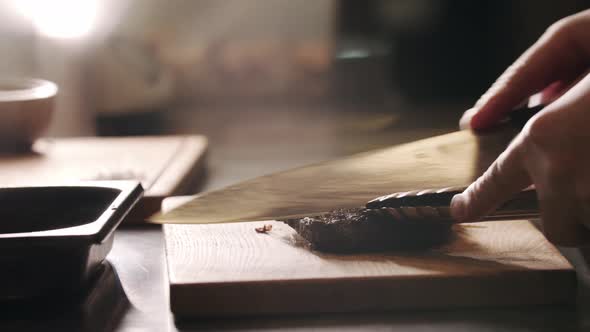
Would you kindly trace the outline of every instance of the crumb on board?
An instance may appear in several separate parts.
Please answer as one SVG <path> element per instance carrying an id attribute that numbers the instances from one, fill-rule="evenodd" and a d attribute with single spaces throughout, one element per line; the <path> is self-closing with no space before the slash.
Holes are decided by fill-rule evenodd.
<path id="1" fill-rule="evenodd" d="M 272 230 L 272 225 L 268 224 L 266 224 L 260 227 L 256 227 L 255 230 L 258 233 L 267 233 Z"/>

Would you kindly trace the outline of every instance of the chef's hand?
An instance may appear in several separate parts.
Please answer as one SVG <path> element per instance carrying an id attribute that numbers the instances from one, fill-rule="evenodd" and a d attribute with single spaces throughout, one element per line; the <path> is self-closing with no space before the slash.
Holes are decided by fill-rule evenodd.
<path id="1" fill-rule="evenodd" d="M 473 109 L 466 112 L 461 121 L 463 125 L 468 124 L 475 131 L 491 127 L 530 96 L 540 91 L 541 102 L 549 105 L 528 121 L 523 129 L 484 174 L 480 177 L 461 194 L 455 196 L 451 202 L 452 214 L 458 221 L 472 221 L 489 213 L 515 194 L 532 184 L 536 187 L 541 210 L 541 216 L 545 235 L 553 243 L 566 246 L 575 246 L 590 242 L 590 232 L 584 225 L 590 225 L 590 73 L 590 9 L 561 20 L 549 28 L 545 34 L 512 65 L 506 71 L 479 100 Z"/>

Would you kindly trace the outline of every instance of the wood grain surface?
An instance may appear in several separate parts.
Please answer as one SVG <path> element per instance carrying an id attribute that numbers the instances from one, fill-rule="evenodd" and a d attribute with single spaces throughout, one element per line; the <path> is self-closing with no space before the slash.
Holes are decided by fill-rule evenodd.
<path id="1" fill-rule="evenodd" d="M 53 184 L 61 184 L 82 180 L 106 180 L 133 179 L 141 181 L 146 191 L 145 196 L 127 219 L 125 223 L 141 221 L 160 209 L 162 199 L 167 196 L 191 193 L 190 189 L 202 174 L 207 146 L 207 139 L 202 136 L 155 136 L 151 137 L 119 137 L 99 138 L 95 137 L 44 139 L 37 142 L 31 153 L 0 155 L 0 186 L 19 186 Z"/>
<path id="2" fill-rule="evenodd" d="M 569 264 L 527 220 L 456 225 L 457 237 L 448 246 L 428 252 L 345 255 L 325 254 L 308 250 L 299 236 L 288 226 L 280 222 L 269 222 L 273 227 L 269 234 L 259 234 L 254 230 L 266 222 L 207 225 L 165 225 L 165 234 L 169 276 L 171 309 L 177 316 L 208 316 L 297 313 L 336 312 L 464 306 L 515 305 L 572 302 L 575 298 L 575 273 Z"/>
<path id="3" fill-rule="evenodd" d="M 573 268 L 528 220 L 508 221 L 455 225 L 456 237 L 445 247 L 426 252 L 349 255 L 329 255 L 309 250 L 293 230 L 284 224 L 276 221 L 200 225 L 164 224 L 172 312 L 178 316 L 209 316 L 328 312 L 343 312 L 416 308 L 564 303 L 574 301 L 576 282 Z M 323 211 L 352 204 L 356 206 L 375 196 L 390 192 L 423 188 L 466 185 L 483 171 L 508 142 L 511 136 L 495 135 L 476 137 L 466 131 L 450 134 L 267 176 L 255 179 L 191 199 L 187 205 L 172 211 L 173 221 L 186 223 L 215 221 L 246 220 L 261 216 L 303 211 Z M 270 234 L 259 234 L 254 229 L 268 223 L 274 225 Z M 169 208 L 188 198 L 166 201 Z"/>

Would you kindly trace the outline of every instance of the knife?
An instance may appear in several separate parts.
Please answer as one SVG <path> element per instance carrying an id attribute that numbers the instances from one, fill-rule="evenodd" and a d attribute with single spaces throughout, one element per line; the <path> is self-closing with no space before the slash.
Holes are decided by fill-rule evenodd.
<path id="1" fill-rule="evenodd" d="M 464 191 L 466 187 L 449 187 L 451 188 L 425 190 L 397 193 L 381 196 L 368 202 L 364 208 L 375 210 L 380 210 L 389 215 L 395 220 L 438 220 L 442 222 L 456 223 L 450 215 L 450 204 L 453 196 Z M 527 219 L 539 217 L 539 206 L 535 189 L 526 189 L 517 194 L 494 211 L 477 221 L 502 220 Z"/>
<path id="2" fill-rule="evenodd" d="M 523 126 L 530 117 L 541 110 L 542 106 L 511 111 L 504 126 L 484 135 L 475 135 L 469 131 L 461 131 L 409 143 L 362 153 L 335 160 L 310 165 L 295 169 L 263 176 L 232 185 L 228 187 L 198 195 L 176 208 L 150 218 L 151 222 L 163 224 L 200 224 L 289 219 L 321 214 L 340 208 L 364 208 L 368 201 L 376 196 L 396 192 L 412 190 L 419 188 L 442 188 L 456 185 L 455 192 L 472 182 L 482 169 L 502 151 L 517 129 Z M 441 219 L 448 219 L 448 205 L 453 194 L 452 188 L 444 191 L 433 190 L 430 195 L 417 195 L 419 200 L 432 198 L 437 203 L 434 208 Z M 526 205 L 521 209 L 511 210 L 510 206 L 500 210 L 506 219 L 515 214 L 524 217 L 535 205 Z M 426 208 L 418 209 L 422 213 L 434 212 L 428 204 L 417 204 Z M 405 207 L 409 212 L 415 205 Z M 406 202 L 408 198 L 400 200 Z"/>

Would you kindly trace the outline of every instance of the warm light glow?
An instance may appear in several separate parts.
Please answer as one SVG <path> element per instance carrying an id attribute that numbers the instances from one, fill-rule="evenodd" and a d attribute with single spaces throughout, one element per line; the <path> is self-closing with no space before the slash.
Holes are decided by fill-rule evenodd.
<path id="1" fill-rule="evenodd" d="M 72 38 L 81 37 L 87 34 L 94 25 L 97 13 L 98 0 L 16 0 L 15 5 L 25 16 L 31 20 L 40 33 L 49 37 L 62 38 Z"/>

